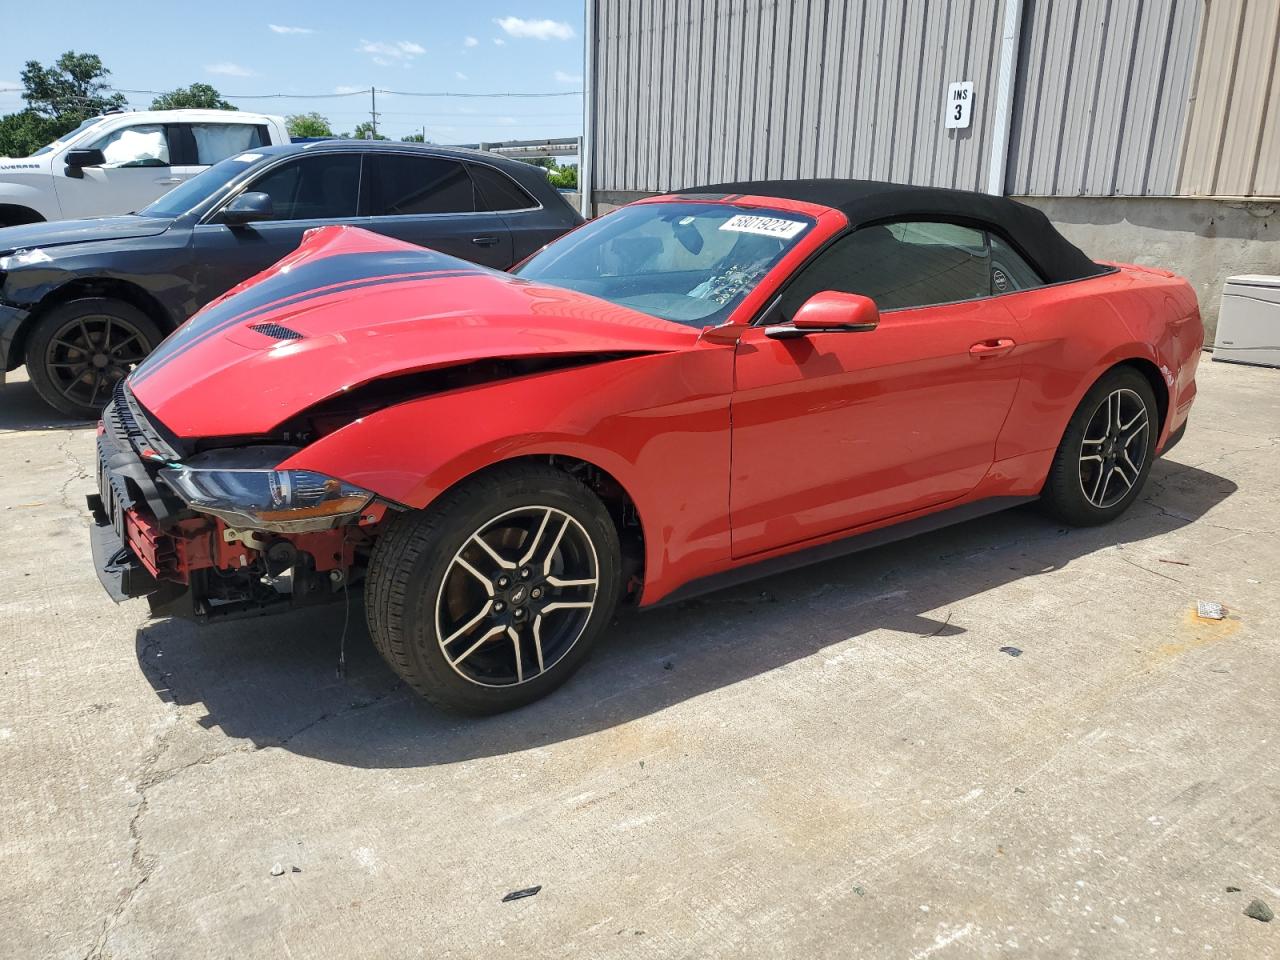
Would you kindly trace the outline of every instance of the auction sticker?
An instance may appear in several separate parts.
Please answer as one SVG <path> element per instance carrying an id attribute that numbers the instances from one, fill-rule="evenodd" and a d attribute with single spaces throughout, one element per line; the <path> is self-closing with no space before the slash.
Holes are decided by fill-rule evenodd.
<path id="1" fill-rule="evenodd" d="M 721 225 L 720 230 L 761 235 L 783 239 L 790 239 L 796 236 L 807 226 L 806 222 L 773 217 L 740 214 L 734 216 Z"/>

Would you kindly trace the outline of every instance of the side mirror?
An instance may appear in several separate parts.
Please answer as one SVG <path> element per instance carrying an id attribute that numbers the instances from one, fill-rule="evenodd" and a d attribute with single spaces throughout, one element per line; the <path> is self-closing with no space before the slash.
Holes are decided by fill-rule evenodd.
<path id="1" fill-rule="evenodd" d="M 274 219 L 273 202 L 269 195 L 262 192 L 246 192 L 233 199 L 221 212 L 220 219 L 229 226 L 238 226 L 261 221 Z"/>
<path id="2" fill-rule="evenodd" d="M 103 165 L 106 161 L 103 152 L 99 149 L 74 149 L 67 152 L 64 159 L 67 175 L 76 178 L 83 178 L 83 168 Z"/>
<path id="3" fill-rule="evenodd" d="M 830 291 L 823 291 L 814 295 L 799 308 L 790 324 L 765 327 L 766 336 L 775 339 L 798 338 L 814 332 L 865 332 L 875 330 L 879 321 L 879 311 L 874 301 L 863 295 Z"/>

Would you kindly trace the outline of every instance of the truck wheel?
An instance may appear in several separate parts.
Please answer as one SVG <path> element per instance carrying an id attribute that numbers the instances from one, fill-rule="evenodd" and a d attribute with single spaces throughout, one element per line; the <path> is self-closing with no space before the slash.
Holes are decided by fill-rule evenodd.
<path id="1" fill-rule="evenodd" d="M 375 545 L 366 581 L 366 615 L 375 646 L 394 670 L 421 695 L 444 710 L 473 714 L 493 714 L 530 703 L 557 688 L 579 667 L 615 612 L 622 583 L 618 534 L 604 504 L 584 483 L 550 466 L 526 463 L 496 468 L 448 492 L 426 510 L 404 514 L 392 520 Z"/>
<path id="2" fill-rule="evenodd" d="M 111 396 L 116 383 L 161 342 L 163 336 L 154 322 L 143 312 L 129 303 L 114 298 L 88 297 L 60 304 L 41 316 L 28 339 L 25 357 L 31 382 L 38 395 L 48 404 L 65 415 L 85 419 L 96 419 Z"/>
<path id="3" fill-rule="evenodd" d="M 1122 365 L 1106 373 L 1085 395 L 1069 423 L 1052 464 L 1041 501 L 1051 515 L 1075 526 L 1097 525 L 1114 519 L 1124 512 L 1138 496 L 1151 469 L 1160 425 L 1157 404 L 1150 384 L 1140 372 Z"/>

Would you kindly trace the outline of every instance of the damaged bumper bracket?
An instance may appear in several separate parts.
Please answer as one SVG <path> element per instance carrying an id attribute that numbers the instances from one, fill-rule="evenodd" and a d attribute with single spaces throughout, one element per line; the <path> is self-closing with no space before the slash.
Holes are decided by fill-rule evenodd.
<path id="1" fill-rule="evenodd" d="M 119 603 L 127 599 L 152 595 L 159 587 L 157 581 L 122 541 L 108 516 L 99 494 L 89 494 L 87 504 L 93 516 L 93 522 L 90 528 L 90 542 L 94 565 L 101 583 L 113 601 Z"/>

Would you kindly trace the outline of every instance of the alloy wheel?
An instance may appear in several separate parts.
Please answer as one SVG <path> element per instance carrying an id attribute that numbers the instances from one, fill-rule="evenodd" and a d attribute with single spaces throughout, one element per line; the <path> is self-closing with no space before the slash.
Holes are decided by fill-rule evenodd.
<path id="1" fill-rule="evenodd" d="M 1090 504 L 1100 509 L 1108 509 L 1123 500 L 1137 482 L 1147 457 L 1149 422 L 1148 409 L 1139 394 L 1129 388 L 1121 388 L 1111 392 L 1096 409 L 1084 431 L 1079 460 L 1079 475 L 1082 492 Z"/>
<path id="2" fill-rule="evenodd" d="M 581 523 L 566 511 L 546 506 L 528 506 L 509 511 L 487 522 L 467 538 L 446 569 L 436 601 L 435 621 L 438 643 L 447 662 L 462 678 L 481 686 L 502 687 L 528 683 L 546 673 L 568 654 L 584 631 L 594 610 L 599 583 L 599 565 L 594 545 Z"/>
<path id="3" fill-rule="evenodd" d="M 55 333 L 46 351 L 45 366 L 55 388 L 71 402 L 92 408 L 109 398 L 116 383 L 130 372 L 149 352 L 145 334 L 130 322 L 119 317 L 104 314 L 80 317 L 70 321 Z"/>

